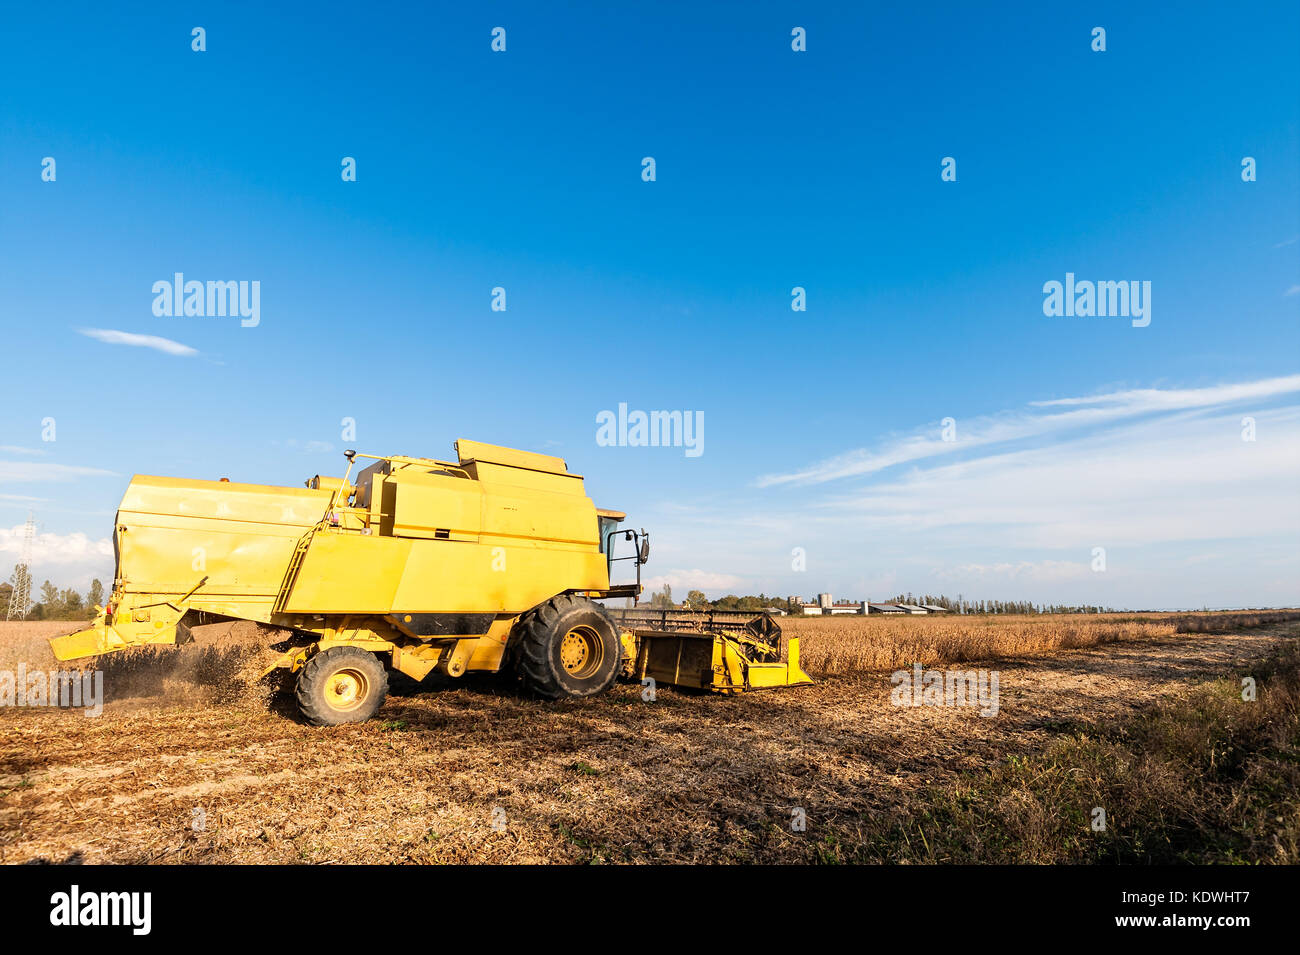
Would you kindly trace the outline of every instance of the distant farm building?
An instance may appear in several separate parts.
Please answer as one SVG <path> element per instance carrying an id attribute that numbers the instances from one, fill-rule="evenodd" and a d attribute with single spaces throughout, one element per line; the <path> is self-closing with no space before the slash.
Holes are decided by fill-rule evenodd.
<path id="1" fill-rule="evenodd" d="M 866 602 L 848 601 L 835 601 L 830 593 L 820 593 L 814 601 L 808 601 L 794 597 L 790 598 L 791 602 L 800 607 L 804 615 L 860 615 L 865 612 Z"/>
<path id="2" fill-rule="evenodd" d="M 792 604 L 801 608 L 804 615 L 821 616 L 840 615 L 901 614 L 924 615 L 930 613 L 942 613 L 949 612 L 946 607 L 930 604 L 890 603 L 874 603 L 867 601 L 835 601 L 829 593 L 817 594 L 816 600 L 810 601 L 795 597 L 788 598 Z"/>

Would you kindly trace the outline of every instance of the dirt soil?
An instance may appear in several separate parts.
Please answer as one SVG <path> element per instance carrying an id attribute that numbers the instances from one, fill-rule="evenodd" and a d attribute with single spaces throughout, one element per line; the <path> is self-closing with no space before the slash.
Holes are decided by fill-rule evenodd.
<path id="1" fill-rule="evenodd" d="M 504 684 L 487 679 L 417 691 L 413 685 L 397 686 L 377 719 L 363 724 L 316 730 L 300 722 L 286 699 L 268 706 L 251 696 L 225 702 L 168 691 L 110 702 L 97 719 L 67 709 L 0 709 L 0 862 L 166 863 L 547 862 L 790 862 L 815 860 L 817 841 L 829 832 L 844 836 L 910 791 L 1036 751 L 1078 722 L 1105 725 L 1212 678 L 1250 673 L 1251 665 L 1300 631 L 1295 623 L 1251 630 L 1129 642 L 985 665 L 1001 674 L 999 715 L 984 719 L 973 709 L 891 706 L 889 673 L 827 678 L 815 686 L 724 697 L 659 688 L 655 702 L 642 702 L 640 686 L 623 685 L 597 700 L 551 703 L 521 697 Z M 791 831 L 794 809 L 806 813 L 806 832 Z"/>

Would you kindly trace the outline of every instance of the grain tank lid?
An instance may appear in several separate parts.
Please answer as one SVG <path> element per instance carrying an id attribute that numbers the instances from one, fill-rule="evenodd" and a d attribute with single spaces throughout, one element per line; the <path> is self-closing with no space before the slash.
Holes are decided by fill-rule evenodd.
<path id="1" fill-rule="evenodd" d="M 555 474 L 568 475 L 566 461 L 557 457 L 519 450 L 459 438 L 455 443 L 461 466 L 477 462 L 515 467 Z"/>

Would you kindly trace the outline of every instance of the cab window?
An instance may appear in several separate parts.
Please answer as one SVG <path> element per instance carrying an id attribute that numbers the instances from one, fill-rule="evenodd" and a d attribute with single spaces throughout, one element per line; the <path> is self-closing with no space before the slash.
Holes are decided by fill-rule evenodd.
<path id="1" fill-rule="evenodd" d="M 598 518 L 599 547 L 601 553 L 606 553 L 607 544 L 609 535 L 617 530 L 619 522 L 615 519 L 602 516 Z"/>

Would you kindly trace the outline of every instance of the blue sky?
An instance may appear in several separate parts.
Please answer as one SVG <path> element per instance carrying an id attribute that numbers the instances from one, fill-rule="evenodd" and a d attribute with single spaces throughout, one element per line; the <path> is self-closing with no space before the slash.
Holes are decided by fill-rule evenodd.
<path id="1" fill-rule="evenodd" d="M 655 535 L 652 577 L 677 589 L 882 598 L 900 590 L 1139 607 L 1296 603 L 1300 566 L 1300 388 L 1300 7 L 1098 4 L 880 8 L 863 5 L 663 5 L 635 12 L 592 5 L 338 5 L 29 6 L 8 12 L 0 44 L 0 301 L 8 353 L 0 458 L 0 560 L 16 560 L 16 527 L 33 507 L 42 526 L 35 576 L 75 585 L 112 569 L 103 551 L 115 507 L 132 472 L 293 484 L 342 469 L 341 449 L 447 457 L 457 436 L 563 455 L 600 505 L 622 508 Z M 261 320 L 154 316 L 152 284 L 179 271 L 189 279 L 259 281 Z M 1043 284 L 1078 278 L 1151 282 L 1151 322 L 1043 315 Z M 596 415 L 619 406 L 703 413 L 705 451 L 597 445 Z M 106 342 L 86 328 L 166 339 L 196 353 Z M 952 417 L 957 437 L 937 454 L 914 454 Z M 341 181 L 343 156 L 357 159 L 357 182 Z M 940 181 L 942 157 L 956 158 L 956 182 Z M 793 286 L 807 289 L 807 311 L 790 310 Z M 794 26 L 807 29 L 807 52 L 791 51 Z M 489 49 L 495 26 L 507 29 L 506 52 Z M 192 27 L 206 29 L 206 52 L 191 50 Z M 1093 27 L 1106 28 L 1106 52 L 1091 50 Z M 41 181 L 42 158 L 56 159 L 57 180 Z M 507 311 L 489 308 L 496 286 L 506 288 Z M 641 180 L 644 156 L 656 158 L 656 181 Z M 341 440 L 342 418 L 356 419 L 356 441 Z M 1257 181 L 1241 180 L 1245 156 L 1256 159 Z M 1256 419 L 1256 441 L 1241 440 L 1244 416 Z M 1110 413 L 1060 418 L 1053 411 L 1084 408 Z M 1092 571 L 1094 547 L 1106 548 L 1106 571 Z"/>

